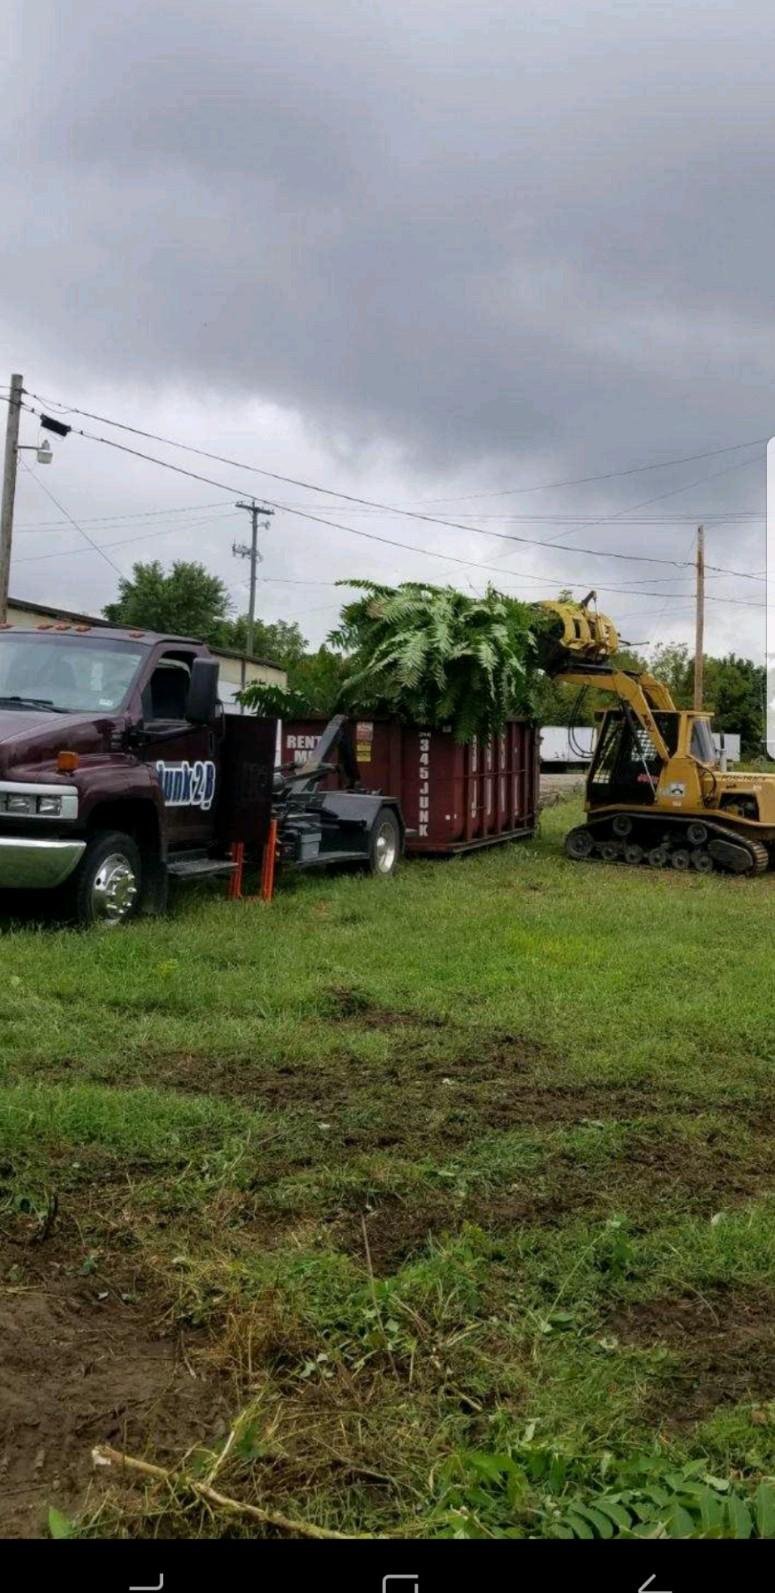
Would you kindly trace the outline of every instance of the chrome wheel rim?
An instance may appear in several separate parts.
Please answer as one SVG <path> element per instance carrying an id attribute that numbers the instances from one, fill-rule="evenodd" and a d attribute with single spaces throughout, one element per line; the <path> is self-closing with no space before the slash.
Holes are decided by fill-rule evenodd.
<path id="1" fill-rule="evenodd" d="M 133 866 L 125 854 L 113 853 L 104 859 L 96 872 L 92 886 L 92 907 L 95 920 L 111 926 L 127 918 L 132 911 L 138 892 L 138 882 Z"/>
<path id="2" fill-rule="evenodd" d="M 375 862 L 377 873 L 390 873 L 395 865 L 397 853 L 397 840 L 394 826 L 388 822 L 384 822 L 378 829 L 375 842 Z"/>

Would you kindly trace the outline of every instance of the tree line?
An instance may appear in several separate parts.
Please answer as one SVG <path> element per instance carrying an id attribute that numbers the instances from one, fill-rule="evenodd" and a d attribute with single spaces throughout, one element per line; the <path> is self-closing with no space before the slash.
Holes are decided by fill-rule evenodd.
<path id="1" fill-rule="evenodd" d="M 178 560 L 167 573 L 159 561 L 135 564 L 131 576 L 120 578 L 118 597 L 102 611 L 111 623 L 199 637 L 215 647 L 246 651 L 247 616 L 232 617 L 232 604 L 225 583 L 199 563 Z M 723 657 L 704 657 L 704 697 L 717 729 L 740 734 L 743 755 L 748 758 L 763 755 L 765 743 L 766 673 L 764 666 L 732 653 Z M 327 645 L 311 650 L 296 621 L 254 621 L 252 655 L 280 665 L 287 673 L 289 688 L 322 714 L 331 712 L 342 683 L 345 661 L 343 652 Z M 596 711 L 611 704 L 609 695 L 590 688 L 581 698 L 577 688 L 539 676 L 534 693 L 537 717 L 543 724 L 593 724 Z M 667 685 L 678 708 L 690 708 L 693 702 L 694 660 L 685 644 L 666 644 L 656 648 L 650 661 L 628 649 L 616 656 L 620 668 L 640 670 L 647 668 Z"/>
<path id="2" fill-rule="evenodd" d="M 159 561 L 135 564 L 131 576 L 120 578 L 117 599 L 103 608 L 104 617 L 115 625 L 143 628 L 164 633 L 200 638 L 213 647 L 245 653 L 247 637 L 247 615 L 232 617 L 232 602 L 224 582 L 198 562 L 176 561 L 167 573 Z M 284 621 L 265 622 L 257 618 L 253 624 L 252 657 L 279 665 L 287 674 L 289 689 L 303 697 L 315 710 L 327 715 L 332 709 L 343 677 L 344 654 L 325 645 L 311 650 L 297 622 Z"/>
<path id="3" fill-rule="evenodd" d="M 766 670 L 749 659 L 731 653 L 723 657 L 704 656 L 704 707 L 711 712 L 715 730 L 741 734 L 741 754 L 748 759 L 764 755 L 766 734 Z M 621 668 L 629 670 L 648 670 L 668 687 L 677 708 L 692 708 L 694 696 L 694 658 L 686 644 L 658 645 L 649 661 L 629 650 L 621 652 L 614 661 Z M 577 688 L 544 678 L 537 686 L 536 711 L 541 723 L 593 725 L 596 711 L 610 705 L 610 695 L 590 688 L 581 696 Z"/>

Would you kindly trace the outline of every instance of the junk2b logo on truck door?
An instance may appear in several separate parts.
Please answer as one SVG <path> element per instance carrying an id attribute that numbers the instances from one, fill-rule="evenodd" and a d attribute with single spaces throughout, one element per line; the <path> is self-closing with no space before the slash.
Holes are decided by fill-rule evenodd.
<path id="1" fill-rule="evenodd" d="M 200 760 L 192 764 L 185 761 L 174 763 L 158 761 L 156 766 L 165 805 L 169 807 L 198 807 L 205 811 L 210 810 L 215 792 L 215 764 L 209 760 Z"/>

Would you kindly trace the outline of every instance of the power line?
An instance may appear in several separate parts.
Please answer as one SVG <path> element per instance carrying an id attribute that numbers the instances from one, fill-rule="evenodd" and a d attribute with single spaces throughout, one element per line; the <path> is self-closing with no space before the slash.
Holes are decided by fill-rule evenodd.
<path id="1" fill-rule="evenodd" d="M 466 494 L 426 500 L 428 502 L 455 502 L 498 497 L 537 491 L 554 490 L 562 487 L 618 478 L 718 456 L 729 452 L 766 444 L 767 437 L 686 456 L 680 456 L 646 465 L 629 467 L 622 470 L 605 472 L 580 478 L 569 478 L 558 482 L 499 490 L 494 492 Z M 173 442 L 161 436 L 112 420 L 107 417 L 43 397 L 25 389 L 27 395 L 64 413 L 74 414 L 133 433 L 146 439 L 185 449 L 216 461 L 248 469 L 254 469 L 275 479 L 288 479 L 267 471 L 260 471 L 259 467 L 240 465 L 237 461 L 184 444 Z M 315 488 L 304 482 L 294 482 L 293 484 L 339 497 L 348 497 L 326 488 Z"/>
<path id="2" fill-rule="evenodd" d="M 706 564 L 706 571 L 710 570 L 737 578 L 742 578 L 764 582 L 766 582 L 767 577 L 765 572 L 759 573 L 737 571 L 729 568 Z"/>
<path id="3" fill-rule="evenodd" d="M 200 521 L 189 522 L 185 527 L 181 526 L 162 528 L 134 537 L 120 539 L 94 546 L 101 550 L 131 545 L 150 540 L 154 541 L 163 536 L 179 534 L 184 529 L 188 531 L 213 524 L 214 520 L 231 520 L 237 517 L 233 510 L 218 516 L 208 515 Z M 25 562 L 37 562 L 78 555 L 88 552 L 89 548 L 71 548 L 35 555 L 24 555 L 20 558 L 15 558 L 14 564 Z"/>
<path id="4" fill-rule="evenodd" d="M 636 510 L 677 495 L 696 486 L 705 486 L 708 481 L 712 481 L 735 470 L 743 468 L 758 461 L 754 459 L 735 462 L 707 476 L 662 493 L 624 509 L 607 518 L 605 523 L 609 524 L 620 520 L 623 516 Z M 549 546 L 566 547 L 570 544 L 559 542 L 555 539 Z M 584 530 L 592 523 L 603 523 L 599 521 L 578 525 L 577 530 Z M 571 531 L 566 535 L 575 535 L 575 531 Z"/>
<path id="5" fill-rule="evenodd" d="M 340 500 L 395 515 L 473 534 L 485 535 L 499 540 L 543 547 L 563 547 L 562 543 L 498 532 L 417 511 L 385 504 L 341 492 L 229 458 L 134 427 L 72 407 L 57 405 L 63 410 L 96 419 L 117 429 L 221 463 L 310 491 L 316 491 Z M 80 428 L 72 427 L 72 432 L 89 440 L 95 441 L 215 486 L 223 485 L 196 472 L 189 471 L 107 438 L 92 434 Z M 673 560 L 578 547 L 570 550 L 586 555 L 638 562 L 677 564 Z M 658 495 L 621 511 L 622 515 L 680 493 L 724 473 L 720 471 L 707 478 L 702 478 Z M 325 524 L 336 525 L 311 513 L 308 509 L 294 508 L 266 499 L 276 509 Z M 335 527 L 363 537 L 368 534 L 349 526 L 339 525 Z M 740 468 L 754 461 L 742 461 L 725 470 Z M 29 404 L 24 406 L 40 418 L 41 413 Z M 28 396 L 43 402 L 38 396 L 25 390 Z M 230 486 L 223 489 L 231 492 L 239 490 Z M 620 515 L 613 515 L 609 520 L 617 520 Z"/>
<path id="6" fill-rule="evenodd" d="M 504 573 L 523 580 L 528 580 L 544 585 L 556 585 L 556 579 L 536 576 L 533 572 L 504 571 L 504 567 L 469 560 L 453 555 L 402 543 L 375 533 L 365 531 L 300 510 L 287 511 L 304 519 L 366 539 L 399 548 L 403 551 L 413 551 L 423 556 L 439 559 L 443 562 L 451 562 L 471 568 L 491 571 L 503 577 Z M 239 490 L 226 484 L 119 443 L 112 439 L 105 438 L 73 428 L 74 434 L 138 458 L 229 492 Z M 744 600 L 728 599 L 720 600 L 745 606 L 763 607 L 765 605 L 749 604 Z M 664 560 L 645 560 L 640 562 L 660 562 L 678 567 L 678 561 Z M 623 590 L 629 589 L 600 586 L 601 591 Z M 274 508 L 281 507 L 270 500 L 265 499 Z M 575 549 L 577 553 L 591 550 Z M 664 595 L 644 593 L 643 595 Z M 601 552 L 600 556 L 609 556 Z M 618 557 L 614 553 L 609 557 Z M 633 595 L 642 595 L 633 591 Z M 439 522 L 445 524 L 452 522 Z"/>
<path id="7" fill-rule="evenodd" d="M 620 478 L 640 473 L 662 469 L 717 456 L 728 452 L 766 444 L 768 438 L 763 438 L 687 456 L 676 457 L 646 465 L 629 467 L 622 470 L 606 472 L 578 478 L 568 478 L 556 482 L 477 493 L 464 494 L 453 497 L 429 499 L 425 501 L 436 503 L 470 501 L 477 499 L 489 499 L 519 494 L 561 489 L 560 488 Z"/>
<path id="8" fill-rule="evenodd" d="M 104 525 L 142 518 L 164 518 L 168 516 L 207 511 L 211 509 L 222 509 L 224 500 L 219 500 L 215 503 L 192 505 L 176 508 L 149 510 L 111 516 L 99 516 L 82 518 L 81 524 L 94 525 Z M 45 522 L 34 522 L 15 527 L 15 534 L 22 532 L 44 532 L 53 531 L 69 522 L 65 520 Z"/>
<path id="9" fill-rule="evenodd" d="M 501 576 L 506 575 L 544 585 L 555 585 L 555 579 L 537 576 L 532 572 L 507 571 L 500 567 L 466 559 L 453 555 L 402 543 L 376 533 L 368 532 L 311 513 L 305 510 L 287 510 L 285 511 L 315 523 L 372 541 L 399 548 L 400 550 L 416 552 L 422 556 L 435 558 L 447 563 L 451 562 L 471 568 L 491 571 Z M 75 434 L 135 457 L 154 463 L 161 467 L 224 490 L 231 492 L 239 490 L 229 485 L 150 455 L 109 438 L 101 437 L 73 427 Z M 677 568 L 681 567 L 680 561 L 663 559 L 639 559 L 633 555 L 609 554 L 601 550 L 591 550 L 578 548 L 570 551 L 611 558 L 628 558 L 636 562 L 657 562 L 670 565 Z M 631 595 L 680 598 L 681 594 L 640 593 L 631 589 L 622 587 L 600 586 L 601 591 L 614 591 L 631 592 Z M 764 607 L 764 605 L 733 598 L 711 598 L 710 601 L 723 602 L 737 606 Z M 434 521 L 437 523 L 464 530 L 471 529 L 466 527 L 456 527 L 454 522 Z M 434 520 L 434 517 L 424 516 L 416 516 L 425 520 Z M 105 553 L 101 555 L 117 570 Z M 529 541 L 533 539 L 516 538 L 507 540 Z M 277 508 L 282 507 L 267 499 L 271 506 Z M 98 552 L 103 553 L 98 544 L 92 544 Z M 56 503 L 61 512 L 66 513 L 62 506 Z M 74 520 L 75 529 L 82 530 Z M 539 545 L 560 546 L 559 544 L 543 544 Z M 197 452 L 205 452 L 200 450 L 191 450 Z M 33 409 L 34 414 L 40 413 Z M 716 472 L 720 475 L 726 472 Z"/>
<path id="10" fill-rule="evenodd" d="M 697 514 L 686 513 L 631 517 L 625 521 L 619 520 L 619 514 L 632 512 L 625 509 L 614 514 L 583 517 L 578 512 L 570 514 L 545 514 L 541 515 L 521 514 L 487 513 L 475 515 L 462 512 L 463 521 L 475 519 L 509 523 L 595 525 L 611 522 L 628 526 L 644 525 L 671 528 L 678 523 L 696 524 Z M 755 510 L 727 510 L 706 514 L 707 518 L 715 522 L 734 524 L 748 520 L 756 523 L 764 521 L 765 515 Z M 347 509 L 348 514 L 402 514 L 410 512 L 409 506 L 396 510 L 354 504 Z M 301 508 L 324 509 L 328 506 L 313 503 L 289 504 L 284 502 L 279 505 L 283 509 Z M 671 491 L 677 493 L 685 489 L 678 488 Z M 701 478 L 706 481 L 712 477 Z"/>
<path id="11" fill-rule="evenodd" d="M 498 574 L 504 573 L 501 567 L 464 559 L 460 557 L 410 545 L 377 533 L 369 532 L 313 514 L 308 511 L 287 509 L 283 511 L 317 524 L 342 531 L 348 534 L 426 556 L 460 564 L 477 569 L 487 569 Z M 238 488 L 151 455 L 111 439 L 92 434 L 74 427 L 73 434 L 159 466 L 166 469 L 231 493 L 238 492 Z M 507 573 L 529 580 L 545 582 L 531 572 L 512 571 Z M 269 499 L 263 499 L 274 508 L 281 510 L 282 506 Z M 660 560 L 656 561 L 672 565 L 674 561 Z M 440 520 L 439 524 L 452 524 Z M 31 413 L 39 414 L 34 408 Z M 573 551 L 584 552 L 579 549 Z"/>
<path id="12" fill-rule="evenodd" d="M 204 518 L 181 525 L 156 528 L 152 531 L 133 537 L 114 540 L 98 545 L 106 549 L 124 546 L 190 531 L 219 521 L 235 519 L 236 515 L 232 509 L 219 515 L 207 514 Z M 29 562 L 38 562 L 83 553 L 88 549 L 60 549 L 53 552 L 35 555 L 24 555 L 15 559 L 14 563 Z M 731 577 L 766 582 L 766 574 L 738 571 L 709 564 L 705 568 L 716 575 L 723 574 Z M 535 581 L 541 584 L 554 585 L 559 577 L 543 577 L 525 572 L 522 578 Z M 668 577 L 647 577 L 641 581 L 633 580 L 632 585 L 646 584 L 650 581 L 660 584 L 664 581 L 680 579 L 680 574 Z M 677 569 L 688 568 L 692 561 L 667 561 L 660 561 L 676 566 Z M 502 567 L 503 573 L 516 575 L 520 572 L 510 572 L 505 565 Z M 58 527 L 73 523 L 68 521 L 56 522 Z M 495 569 L 495 566 L 477 565 L 473 567 Z M 112 517 L 117 520 L 121 518 L 128 519 L 138 516 Z M 146 511 L 142 513 L 161 513 L 161 511 Z M 415 550 L 411 551 L 422 551 L 428 554 L 431 550 Z M 396 542 L 395 546 L 408 546 Z M 221 500 L 215 507 L 221 507 Z M 87 520 L 87 524 L 95 523 Z"/>
<path id="13" fill-rule="evenodd" d="M 104 550 L 97 544 L 69 513 L 44 484 L 32 469 L 22 460 L 23 467 L 39 487 L 69 521 L 74 528 L 121 578 L 123 573 L 120 569 Z"/>

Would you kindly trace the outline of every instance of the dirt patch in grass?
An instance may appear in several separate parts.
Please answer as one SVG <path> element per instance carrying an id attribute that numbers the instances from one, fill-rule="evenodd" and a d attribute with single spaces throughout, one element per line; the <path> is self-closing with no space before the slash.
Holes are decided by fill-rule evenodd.
<path id="1" fill-rule="evenodd" d="M 562 1061 L 530 1040 L 483 1037 L 462 1055 L 429 1056 L 405 1037 L 395 1055 L 384 1062 L 368 1062 L 352 1055 L 283 1063 L 268 1069 L 259 1062 L 210 1059 L 186 1054 L 154 1060 L 153 1081 L 161 1087 L 179 1089 L 187 1093 L 229 1097 L 276 1112 L 303 1112 L 334 1117 L 338 1113 L 356 1125 L 359 1114 L 368 1110 L 371 1129 L 397 1134 L 397 1142 L 424 1137 L 424 1123 L 435 1106 L 442 1106 L 446 1118 L 458 1111 L 475 1116 L 484 1127 L 506 1128 L 534 1123 L 582 1123 L 589 1118 L 630 1119 L 658 1110 L 683 1110 L 683 1102 L 646 1084 L 620 1084 L 603 1080 L 585 1085 L 555 1081 L 550 1076 L 565 1071 Z M 123 1088 L 134 1081 L 123 1076 Z"/>
<path id="2" fill-rule="evenodd" d="M 319 1220 L 330 1225 L 331 1242 L 357 1256 L 363 1257 L 361 1213 L 366 1213 L 374 1266 L 382 1276 L 396 1269 L 433 1239 L 458 1232 L 464 1223 L 473 1223 L 492 1236 L 503 1236 L 528 1227 L 556 1228 L 577 1217 L 603 1221 L 613 1213 L 628 1213 L 636 1222 L 663 1206 L 670 1214 L 679 1198 L 685 1210 L 707 1214 L 749 1198 L 771 1182 L 773 1161 L 771 1145 L 753 1140 L 744 1155 L 737 1146 L 722 1153 L 714 1143 L 684 1137 L 676 1131 L 639 1124 L 623 1143 L 622 1153 L 601 1167 L 587 1164 L 582 1155 L 560 1150 L 532 1174 L 521 1173 L 509 1187 L 457 1187 L 451 1182 L 444 1189 L 420 1188 L 403 1197 L 391 1192 L 349 1191 L 345 1207 L 340 1202 L 328 1212 L 318 1204 Z"/>
<path id="3" fill-rule="evenodd" d="M 632 1305 L 612 1320 L 609 1328 L 625 1343 L 642 1347 L 663 1347 L 677 1356 L 648 1399 L 649 1409 L 670 1426 L 699 1421 L 710 1415 L 719 1405 L 771 1399 L 775 1390 L 775 1292 L 718 1288 L 707 1293 L 657 1299 Z"/>
<path id="4" fill-rule="evenodd" d="M 410 1258 L 423 1250 L 432 1238 L 440 1239 L 446 1233 L 453 1233 L 461 1226 L 463 1219 L 460 1209 L 450 1205 L 449 1197 L 439 1192 L 406 1201 L 388 1193 L 369 1209 L 365 1209 L 363 1203 L 354 1204 L 352 1208 L 331 1214 L 329 1234 L 331 1243 L 362 1263 L 366 1261 L 362 1219 L 365 1218 L 372 1264 L 378 1276 L 388 1276 Z"/>
<path id="5" fill-rule="evenodd" d="M 568 1076 L 567 1059 L 525 1035 L 483 1028 L 455 1031 L 441 1019 L 410 1011 L 380 1008 L 358 992 L 336 988 L 325 998 L 339 1005 L 334 1015 L 345 1043 L 340 1053 L 266 1065 L 257 1041 L 256 1057 L 228 1058 L 177 1053 L 152 1059 L 153 1084 L 190 1095 L 204 1095 L 266 1110 L 302 1125 L 324 1120 L 340 1155 L 385 1147 L 430 1154 L 466 1143 L 486 1132 L 533 1126 L 572 1126 L 601 1121 L 627 1124 L 660 1114 L 695 1117 L 707 1112 L 737 1116 L 757 1133 L 772 1130 L 775 1119 L 773 1101 L 758 1098 L 755 1108 L 735 1100 L 712 1102 L 645 1079 L 588 1078 L 582 1083 Z M 127 1088 L 148 1083 L 148 1059 L 139 1059 L 136 1074 L 122 1070 L 118 1079 L 112 1062 L 89 1070 L 93 1081 Z M 358 1029 L 384 1034 L 389 1045 L 385 1058 L 366 1058 L 350 1047 Z M 46 1069 L 46 1080 L 72 1075 L 70 1063 Z"/>
<path id="6" fill-rule="evenodd" d="M 191 1376 L 194 1339 L 187 1350 L 159 1327 L 160 1302 L 150 1295 L 132 1299 L 138 1279 L 128 1276 L 125 1300 L 111 1270 L 111 1282 L 83 1273 L 83 1253 L 60 1242 L 37 1246 L 3 1237 L 0 1246 L 0 1538 L 44 1536 L 49 1505 L 68 1513 L 81 1508 L 93 1471 L 90 1452 L 94 1443 L 105 1442 L 161 1461 L 177 1459 L 195 1444 L 225 1430 L 232 1407 L 226 1382 Z"/>
<path id="7" fill-rule="evenodd" d="M 611 1168 L 611 1184 L 626 1189 L 628 1184 L 643 1188 L 645 1197 L 672 1200 L 679 1198 L 685 1210 L 706 1212 L 737 1204 L 771 1187 L 775 1171 L 775 1146 L 765 1133 L 749 1132 L 745 1138 L 728 1137 L 713 1126 L 705 1133 L 684 1134 L 676 1122 L 656 1121 L 638 1125 L 628 1134 L 622 1156 Z"/>
<path id="8" fill-rule="evenodd" d="M 329 988 L 320 998 L 318 1009 L 324 1017 L 346 1021 L 356 1021 L 360 1026 L 375 1028 L 390 1028 L 408 1026 L 419 1028 L 441 1029 L 446 1026 L 444 1018 L 415 1011 L 387 1008 L 374 1001 L 364 992 L 352 987 L 335 985 Z"/>

